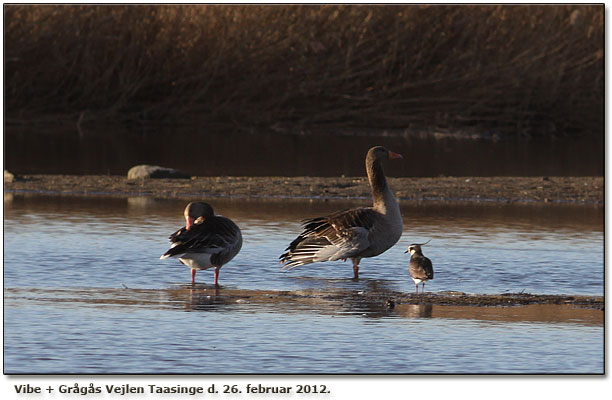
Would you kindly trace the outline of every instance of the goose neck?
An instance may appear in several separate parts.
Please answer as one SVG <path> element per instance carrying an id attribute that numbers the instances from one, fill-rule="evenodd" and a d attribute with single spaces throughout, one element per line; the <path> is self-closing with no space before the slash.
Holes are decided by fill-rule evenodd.
<path id="1" fill-rule="evenodd" d="M 375 209 L 386 209 L 389 204 L 395 202 L 395 199 L 387 183 L 381 161 L 378 159 L 366 159 L 366 168 L 372 194 Z"/>

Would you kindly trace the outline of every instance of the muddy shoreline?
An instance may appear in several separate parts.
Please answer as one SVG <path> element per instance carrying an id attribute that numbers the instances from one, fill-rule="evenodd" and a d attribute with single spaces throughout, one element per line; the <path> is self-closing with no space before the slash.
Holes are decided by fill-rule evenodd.
<path id="1" fill-rule="evenodd" d="M 312 297 L 330 300 L 340 300 L 358 303 L 369 304 L 381 308 L 392 309 L 401 305 L 416 305 L 459 306 L 466 307 L 470 306 L 485 307 L 509 307 L 533 305 L 558 305 L 569 306 L 573 308 L 583 308 L 604 310 L 605 305 L 603 296 L 565 295 L 544 295 L 525 293 L 479 294 L 472 294 L 461 292 L 448 291 L 436 292 L 428 292 L 421 294 L 382 290 L 356 292 L 352 293 L 346 292 L 329 292 L 302 290 L 293 292 L 279 292 L 275 296 L 300 299 Z"/>
<path id="2" fill-rule="evenodd" d="M 397 304 L 421 304 L 442 305 L 465 306 L 494 307 L 500 307 L 534 305 L 565 305 L 580 308 L 587 308 L 604 310 L 604 300 L 602 296 L 561 295 L 545 295 L 525 293 L 481 294 L 471 294 L 460 292 L 447 292 L 436 292 L 421 294 L 415 294 L 399 293 L 389 296 L 385 304 L 389 306 L 388 302 L 392 301 Z"/>
<path id="3" fill-rule="evenodd" d="M 10 182 L 5 179 L 4 192 L 91 196 L 148 196 L 165 198 L 198 197 L 228 197 L 252 199 L 277 199 L 288 198 L 321 200 L 340 199 L 370 199 L 370 192 L 366 177 L 193 177 L 189 179 L 145 179 L 129 180 L 124 176 L 98 175 L 22 175 Z M 604 205 L 604 177 L 448 177 L 426 178 L 390 178 L 389 184 L 400 201 L 484 202 L 521 203 L 555 203 Z"/>
<path id="4" fill-rule="evenodd" d="M 165 308 L 174 308 L 198 310 L 225 309 L 230 310 L 236 307 L 253 307 L 257 310 L 267 307 L 284 312 L 309 311 L 330 315 L 358 314 L 370 317 L 398 316 L 403 317 L 431 317 L 464 318 L 490 320 L 581 323 L 586 322 L 602 325 L 605 307 L 604 297 L 600 296 L 538 295 L 525 293 L 483 294 L 470 294 L 459 292 L 433 292 L 418 294 L 384 290 L 368 290 L 354 291 L 343 289 L 328 290 L 306 289 L 289 291 L 267 290 L 252 290 L 204 284 L 186 284 L 165 288 L 156 289 L 118 288 L 64 288 L 60 289 L 6 288 L 6 298 L 7 302 L 36 301 L 45 303 L 51 300 L 65 304 L 92 304 L 103 307 L 107 306 Z"/>

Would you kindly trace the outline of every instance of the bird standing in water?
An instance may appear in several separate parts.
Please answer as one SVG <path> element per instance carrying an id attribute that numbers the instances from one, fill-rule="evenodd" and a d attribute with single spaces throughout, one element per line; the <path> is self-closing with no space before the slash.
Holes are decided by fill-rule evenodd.
<path id="1" fill-rule="evenodd" d="M 422 283 L 422 293 L 424 293 L 425 282 L 434 278 L 434 272 L 432 263 L 429 258 L 425 257 L 422 252 L 421 246 L 422 246 L 430 242 L 428 242 L 421 244 L 413 244 L 409 245 L 408 250 L 404 253 L 410 253 L 411 257 L 409 267 L 409 273 L 415 284 L 416 288 L 416 294 L 418 294 L 418 285 Z"/>
<path id="2" fill-rule="evenodd" d="M 394 245 L 399 239 L 402 233 L 403 224 L 399 206 L 392 191 L 387 183 L 382 164 L 386 160 L 402 158 L 400 154 L 392 152 L 381 146 L 372 147 L 367 153 L 365 163 L 373 199 L 373 205 L 369 207 L 361 207 L 336 212 L 327 216 L 308 219 L 302 222 L 304 230 L 297 238 L 293 240 L 280 257 L 283 268 L 291 269 L 302 265 L 320 262 L 351 259 L 353 266 L 354 278 L 358 279 L 359 263 L 362 258 L 378 256 Z"/>
<path id="3" fill-rule="evenodd" d="M 215 267 L 214 284 L 218 286 L 219 271 L 222 266 L 232 260 L 242 247 L 242 236 L 239 227 L 231 220 L 223 216 L 215 215 L 213 209 L 209 204 L 202 202 L 191 202 L 186 207 L 184 213 L 186 225 L 171 235 L 169 238 L 172 245 L 170 249 L 159 258 L 164 259 L 171 257 L 178 257 L 179 261 L 191 269 L 192 283 L 194 285 L 196 271 Z"/>

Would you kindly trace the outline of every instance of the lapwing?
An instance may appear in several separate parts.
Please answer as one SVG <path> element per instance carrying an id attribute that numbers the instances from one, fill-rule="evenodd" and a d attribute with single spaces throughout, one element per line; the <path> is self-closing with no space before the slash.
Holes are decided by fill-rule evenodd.
<path id="1" fill-rule="evenodd" d="M 422 293 L 424 293 L 425 282 L 434 278 L 434 272 L 432 263 L 429 258 L 425 257 L 422 252 L 421 246 L 422 246 L 430 242 L 428 242 L 421 244 L 413 244 L 409 245 L 408 250 L 404 253 L 410 253 L 411 255 L 409 269 L 409 273 L 415 284 L 416 288 L 416 294 L 418 294 L 418 285 L 422 282 Z"/>

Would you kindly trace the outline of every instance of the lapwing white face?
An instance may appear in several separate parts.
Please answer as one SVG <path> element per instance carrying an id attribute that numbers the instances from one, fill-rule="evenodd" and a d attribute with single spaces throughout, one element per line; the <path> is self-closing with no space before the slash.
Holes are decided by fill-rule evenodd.
<path id="1" fill-rule="evenodd" d="M 408 251 L 410 254 L 411 255 L 415 255 L 413 254 L 417 252 L 417 246 L 413 245 L 411 245 L 410 247 L 409 245 Z"/>

